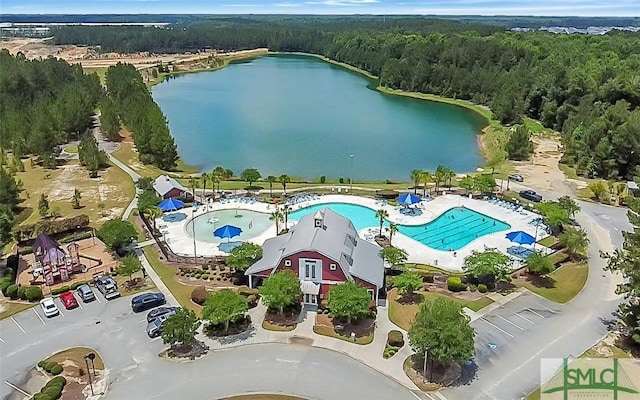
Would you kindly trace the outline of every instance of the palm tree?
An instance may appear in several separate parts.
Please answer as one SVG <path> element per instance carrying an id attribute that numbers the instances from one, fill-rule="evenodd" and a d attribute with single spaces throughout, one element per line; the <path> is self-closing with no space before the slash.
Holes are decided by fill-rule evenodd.
<path id="1" fill-rule="evenodd" d="M 389 238 L 391 246 L 392 244 L 392 240 L 393 234 L 397 232 L 398 230 L 398 228 L 396 224 L 391 222 L 388 228 L 386 228 L 389 233 Z"/>
<path id="2" fill-rule="evenodd" d="M 282 220 L 282 213 L 279 208 L 275 208 L 277 209 L 275 211 L 271 213 L 270 220 L 271 220 L 275 221 L 276 227 L 276 235 L 278 235 L 280 233 L 279 224 Z"/>
<path id="3" fill-rule="evenodd" d="M 266 179 L 269 184 L 270 193 L 270 197 L 273 197 L 272 189 L 273 183 L 275 183 L 277 180 L 278 179 L 274 176 L 269 175 Z"/>
<path id="4" fill-rule="evenodd" d="M 442 166 L 443 165 L 438 165 L 435 172 L 435 188 L 436 194 L 439 190 L 439 184 L 444 181 L 446 172 L 446 167 Z"/>
<path id="5" fill-rule="evenodd" d="M 283 195 L 287 196 L 286 195 L 286 184 L 290 182 L 291 181 L 290 177 L 286 174 L 282 174 L 278 179 L 281 184 L 282 184 L 283 190 Z"/>
<path id="6" fill-rule="evenodd" d="M 427 195 L 426 194 L 427 188 L 427 183 L 432 182 L 433 178 L 433 175 L 428 171 L 421 171 L 420 175 L 420 179 L 423 183 L 423 196 Z"/>
<path id="7" fill-rule="evenodd" d="M 195 195 L 196 197 L 195 189 L 197 185 L 197 179 L 192 177 L 190 180 L 190 185 L 192 192 L 193 200 L 195 201 L 196 199 Z"/>
<path id="8" fill-rule="evenodd" d="M 451 189 L 452 183 L 452 178 L 456 176 L 455 171 L 454 171 L 450 168 L 446 167 L 444 173 L 444 180 L 447 181 L 448 185 L 448 189 Z"/>
<path id="9" fill-rule="evenodd" d="M 585 231 L 581 229 L 568 229 L 559 236 L 559 240 L 560 244 L 564 246 L 567 250 L 572 258 L 577 257 L 581 257 L 585 253 L 589 243 L 589 240 Z"/>
<path id="10" fill-rule="evenodd" d="M 220 192 L 220 190 L 221 176 L 220 176 L 216 174 L 212 174 L 208 177 L 210 177 L 214 191 L 217 183 L 217 191 Z"/>
<path id="11" fill-rule="evenodd" d="M 413 171 L 412 169 L 410 176 L 414 184 L 414 194 L 417 194 L 417 187 L 421 178 L 421 175 L 423 171 L 419 169 L 414 169 Z"/>
<path id="12" fill-rule="evenodd" d="M 202 172 L 200 179 L 201 179 L 203 183 L 202 198 L 203 199 L 204 199 L 206 190 L 206 185 L 209 180 L 210 180 L 210 176 L 208 173 L 204 172 L 203 174 Z"/>
<path id="13" fill-rule="evenodd" d="M 375 214 L 376 218 L 379 218 L 380 224 L 379 236 L 382 237 L 383 235 L 382 231 L 383 227 L 384 220 L 389 217 L 388 213 L 387 211 L 383 209 L 378 209 Z"/>
<path id="14" fill-rule="evenodd" d="M 154 232 L 154 234 L 157 229 L 156 226 L 156 218 L 158 218 L 163 215 L 163 212 L 159 207 L 155 206 L 147 209 L 144 213 L 153 221 Z"/>
<path id="15" fill-rule="evenodd" d="M 212 181 L 213 182 L 218 184 L 218 193 L 220 190 L 220 184 L 222 180 L 225 176 L 225 170 L 222 166 L 218 166 L 212 171 L 211 175 Z"/>
<path id="16" fill-rule="evenodd" d="M 291 211 L 291 207 L 287 204 L 285 204 L 282 209 L 282 213 L 284 220 L 285 226 L 285 230 L 289 229 L 288 228 L 288 216 Z"/>

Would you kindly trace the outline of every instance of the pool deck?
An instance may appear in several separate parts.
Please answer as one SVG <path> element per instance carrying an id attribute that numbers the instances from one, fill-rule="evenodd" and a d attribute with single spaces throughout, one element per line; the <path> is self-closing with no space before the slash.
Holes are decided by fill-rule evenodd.
<path id="1" fill-rule="evenodd" d="M 350 195 L 325 195 L 316 200 L 307 201 L 291 206 L 293 211 L 317 204 L 328 203 L 349 203 L 361 205 L 376 210 L 383 208 L 388 212 L 390 221 L 401 225 L 420 225 L 430 222 L 451 208 L 463 206 L 509 224 L 511 229 L 482 236 L 457 251 L 443 251 L 434 249 L 398 232 L 393 235 L 393 245 L 406 251 L 408 255 L 408 262 L 427 264 L 454 271 L 461 271 L 464 258 L 474 251 L 483 251 L 487 248 L 496 248 L 506 254 L 506 249 L 516 244 L 509 241 L 505 236 L 508 232 L 522 230 L 534 236 L 537 228 L 528 222 L 539 215 L 527 211 L 520 213 L 499 206 L 483 200 L 472 199 L 456 195 L 439 196 L 428 202 L 421 202 L 422 215 L 416 216 L 403 215 L 391 205 L 381 206 L 374 199 Z M 231 202 L 224 204 L 217 202 L 208 205 L 200 206 L 193 214 L 190 209 L 180 210 L 188 215 L 187 219 L 177 222 L 164 222 L 160 217 L 157 221 L 158 226 L 167 226 L 162 229 L 166 242 L 176 254 L 193 256 L 193 240 L 185 231 L 186 224 L 194 217 L 213 211 L 243 209 L 266 213 L 272 213 L 276 206 L 258 202 L 253 204 Z M 196 240 L 196 253 L 201 256 L 227 255 L 219 250 L 217 244 Z M 276 236 L 275 222 L 265 231 L 248 241 L 260 245 L 267 239 Z M 379 230 L 379 225 L 358 231 L 361 237 L 370 239 Z M 545 237 L 548 233 L 538 229 L 538 240 Z M 536 244 L 536 250 L 548 252 L 550 250 Z M 290 220 L 288 225 L 292 226 L 295 222 Z"/>

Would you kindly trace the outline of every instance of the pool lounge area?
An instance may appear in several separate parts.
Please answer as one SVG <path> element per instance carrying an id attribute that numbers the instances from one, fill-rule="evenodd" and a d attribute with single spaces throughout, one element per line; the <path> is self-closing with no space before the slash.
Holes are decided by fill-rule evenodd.
<path id="1" fill-rule="evenodd" d="M 408 262 L 428 264 L 455 271 L 461 271 L 464 257 L 476 250 L 481 251 L 487 248 L 496 248 L 508 255 L 507 249 L 515 245 L 505 237 L 507 232 L 521 230 L 535 236 L 536 226 L 530 222 L 539 216 L 527 211 L 508 209 L 488 201 L 473 199 L 456 195 L 443 195 L 416 205 L 421 211 L 420 216 L 401 213 L 402 207 L 395 207 L 375 199 L 349 195 L 337 195 L 299 197 L 300 201 L 292 205 L 288 220 L 291 227 L 302 215 L 327 207 L 351 219 L 360 236 L 373 242 L 379 228 L 379 221 L 375 216 L 375 211 L 382 208 L 389 214 L 388 220 L 398 224 L 399 231 L 393 237 L 393 245 L 408 252 Z M 275 236 L 275 224 L 269 218 L 276 206 L 259 202 L 238 203 L 234 202 L 216 203 L 200 206 L 194 213 L 190 208 L 179 211 L 189 216 L 184 220 L 175 222 L 164 222 L 161 217 L 157 221 L 168 244 L 176 254 L 193 256 L 192 219 L 196 220 L 196 253 L 201 256 L 225 255 L 218 245 L 228 240 L 213 237 L 213 230 L 226 223 L 242 227 L 243 235 L 229 240 L 236 242 L 247 241 L 261 245 L 267 239 Z M 548 235 L 543 229 L 538 229 L 538 240 Z M 235 218 L 236 213 L 242 214 L 244 218 Z M 537 245 L 536 249 L 545 250 L 542 246 Z M 514 259 L 519 258 L 511 254 Z"/>

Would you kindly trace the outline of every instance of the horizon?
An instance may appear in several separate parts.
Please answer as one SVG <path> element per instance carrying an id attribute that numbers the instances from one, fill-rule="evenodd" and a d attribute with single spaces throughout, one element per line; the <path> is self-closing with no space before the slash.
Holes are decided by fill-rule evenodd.
<path id="1" fill-rule="evenodd" d="M 213 2 L 205 0 L 187 0 L 178 4 L 169 0 L 63 0 L 51 3 L 40 0 L 4 0 L 0 8 L 0 15 L 89 15 L 112 14 L 134 15 L 138 14 L 157 15 L 167 14 L 238 15 L 254 14 L 259 15 L 358 15 L 473 16 L 506 17 L 640 17 L 640 3 L 636 0 L 620 0 L 613 4 L 604 4 L 600 1 L 592 0 L 540 0 L 534 5 L 528 5 L 516 0 L 420 0 L 416 1 L 388 0 L 217 0 Z"/>

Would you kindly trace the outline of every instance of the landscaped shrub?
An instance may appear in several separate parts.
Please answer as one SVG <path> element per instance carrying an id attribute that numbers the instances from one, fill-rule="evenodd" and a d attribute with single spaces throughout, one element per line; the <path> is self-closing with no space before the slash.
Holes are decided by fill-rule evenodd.
<path id="1" fill-rule="evenodd" d="M 63 389 L 67 382 L 65 378 L 60 376 L 57 376 L 52 379 L 43 387 L 39 393 L 37 393 L 33 396 L 33 400 L 56 400 L 61 398 Z"/>
<path id="2" fill-rule="evenodd" d="M 421 274 L 422 279 L 424 283 L 433 283 L 434 281 L 434 275 L 433 273 L 423 272 Z"/>
<path id="3" fill-rule="evenodd" d="M 210 265 L 206 264 L 202 266 L 202 269 L 205 271 L 209 270 L 209 266 Z"/>
<path id="4" fill-rule="evenodd" d="M 41 300 L 44 296 L 43 297 L 42 289 L 38 286 L 30 286 L 25 289 L 26 298 L 27 300 L 32 302 Z"/>
<path id="5" fill-rule="evenodd" d="M 467 285 L 463 284 L 460 277 L 454 276 L 456 277 L 449 277 L 447 280 L 447 286 L 450 291 L 454 292 L 458 292 L 463 291 L 467 289 Z"/>
<path id="6" fill-rule="evenodd" d="M 202 274 L 201 277 L 202 280 L 208 280 L 209 278 L 209 274 Z"/>
<path id="7" fill-rule="evenodd" d="M 484 284 L 479 284 L 478 287 L 478 291 L 481 293 L 486 293 L 488 290 L 487 286 Z"/>
<path id="8" fill-rule="evenodd" d="M 19 297 L 18 292 L 19 287 L 15 284 L 11 284 L 11 285 L 7 287 L 6 292 L 6 296 L 7 296 L 11 299 L 16 299 Z"/>
<path id="9" fill-rule="evenodd" d="M 226 269 L 225 265 L 220 265 L 219 267 L 219 271 L 224 272 Z"/>
<path id="10" fill-rule="evenodd" d="M 252 294 L 248 296 L 247 297 L 247 303 L 249 308 L 253 308 L 257 306 L 258 302 L 258 296 L 253 294 Z"/>
<path id="11" fill-rule="evenodd" d="M 2 278 L 0 281 L 0 290 L 3 294 L 3 295 L 7 296 L 7 290 L 12 284 L 11 278 L 7 276 L 7 277 Z"/>
<path id="12" fill-rule="evenodd" d="M 195 303 L 200 305 L 204 304 L 209 295 L 209 294 L 206 289 L 205 286 L 198 286 L 192 291 L 191 296 L 191 300 Z"/>
<path id="13" fill-rule="evenodd" d="M 244 296 L 248 296 L 254 294 L 252 295 L 256 295 L 260 292 L 259 291 L 258 289 L 252 289 L 247 286 L 242 286 L 238 288 L 238 293 Z"/>
<path id="14" fill-rule="evenodd" d="M 51 290 L 51 295 L 57 295 L 65 292 L 70 290 L 70 287 L 65 285 L 65 286 Z"/>
<path id="15" fill-rule="evenodd" d="M 404 338 L 402 332 L 401 332 L 397 330 L 391 330 L 390 332 L 389 330 L 387 344 L 390 346 L 401 348 L 404 344 Z"/>
<path id="16" fill-rule="evenodd" d="M 198 273 L 199 274 L 195 274 L 194 277 L 196 279 L 200 279 L 202 275 Z"/>
<path id="17" fill-rule="evenodd" d="M 216 279 L 217 281 L 221 281 L 221 277 L 217 277 Z"/>
<path id="18" fill-rule="evenodd" d="M 75 290 L 82 285 L 89 283 L 86 281 L 79 281 L 74 283 L 69 286 L 70 290 Z"/>
<path id="19" fill-rule="evenodd" d="M 51 220 L 43 220 L 37 223 L 30 225 L 24 225 L 14 230 L 14 237 L 19 242 L 20 242 L 34 238 L 43 233 L 49 235 L 51 235 L 77 229 L 78 227 L 83 228 L 88 226 L 90 222 L 89 217 L 83 214 L 71 218 Z"/>
<path id="20" fill-rule="evenodd" d="M 59 375 L 61 372 L 62 374 L 63 369 L 62 365 L 58 364 L 54 365 L 49 372 L 53 375 Z"/>

